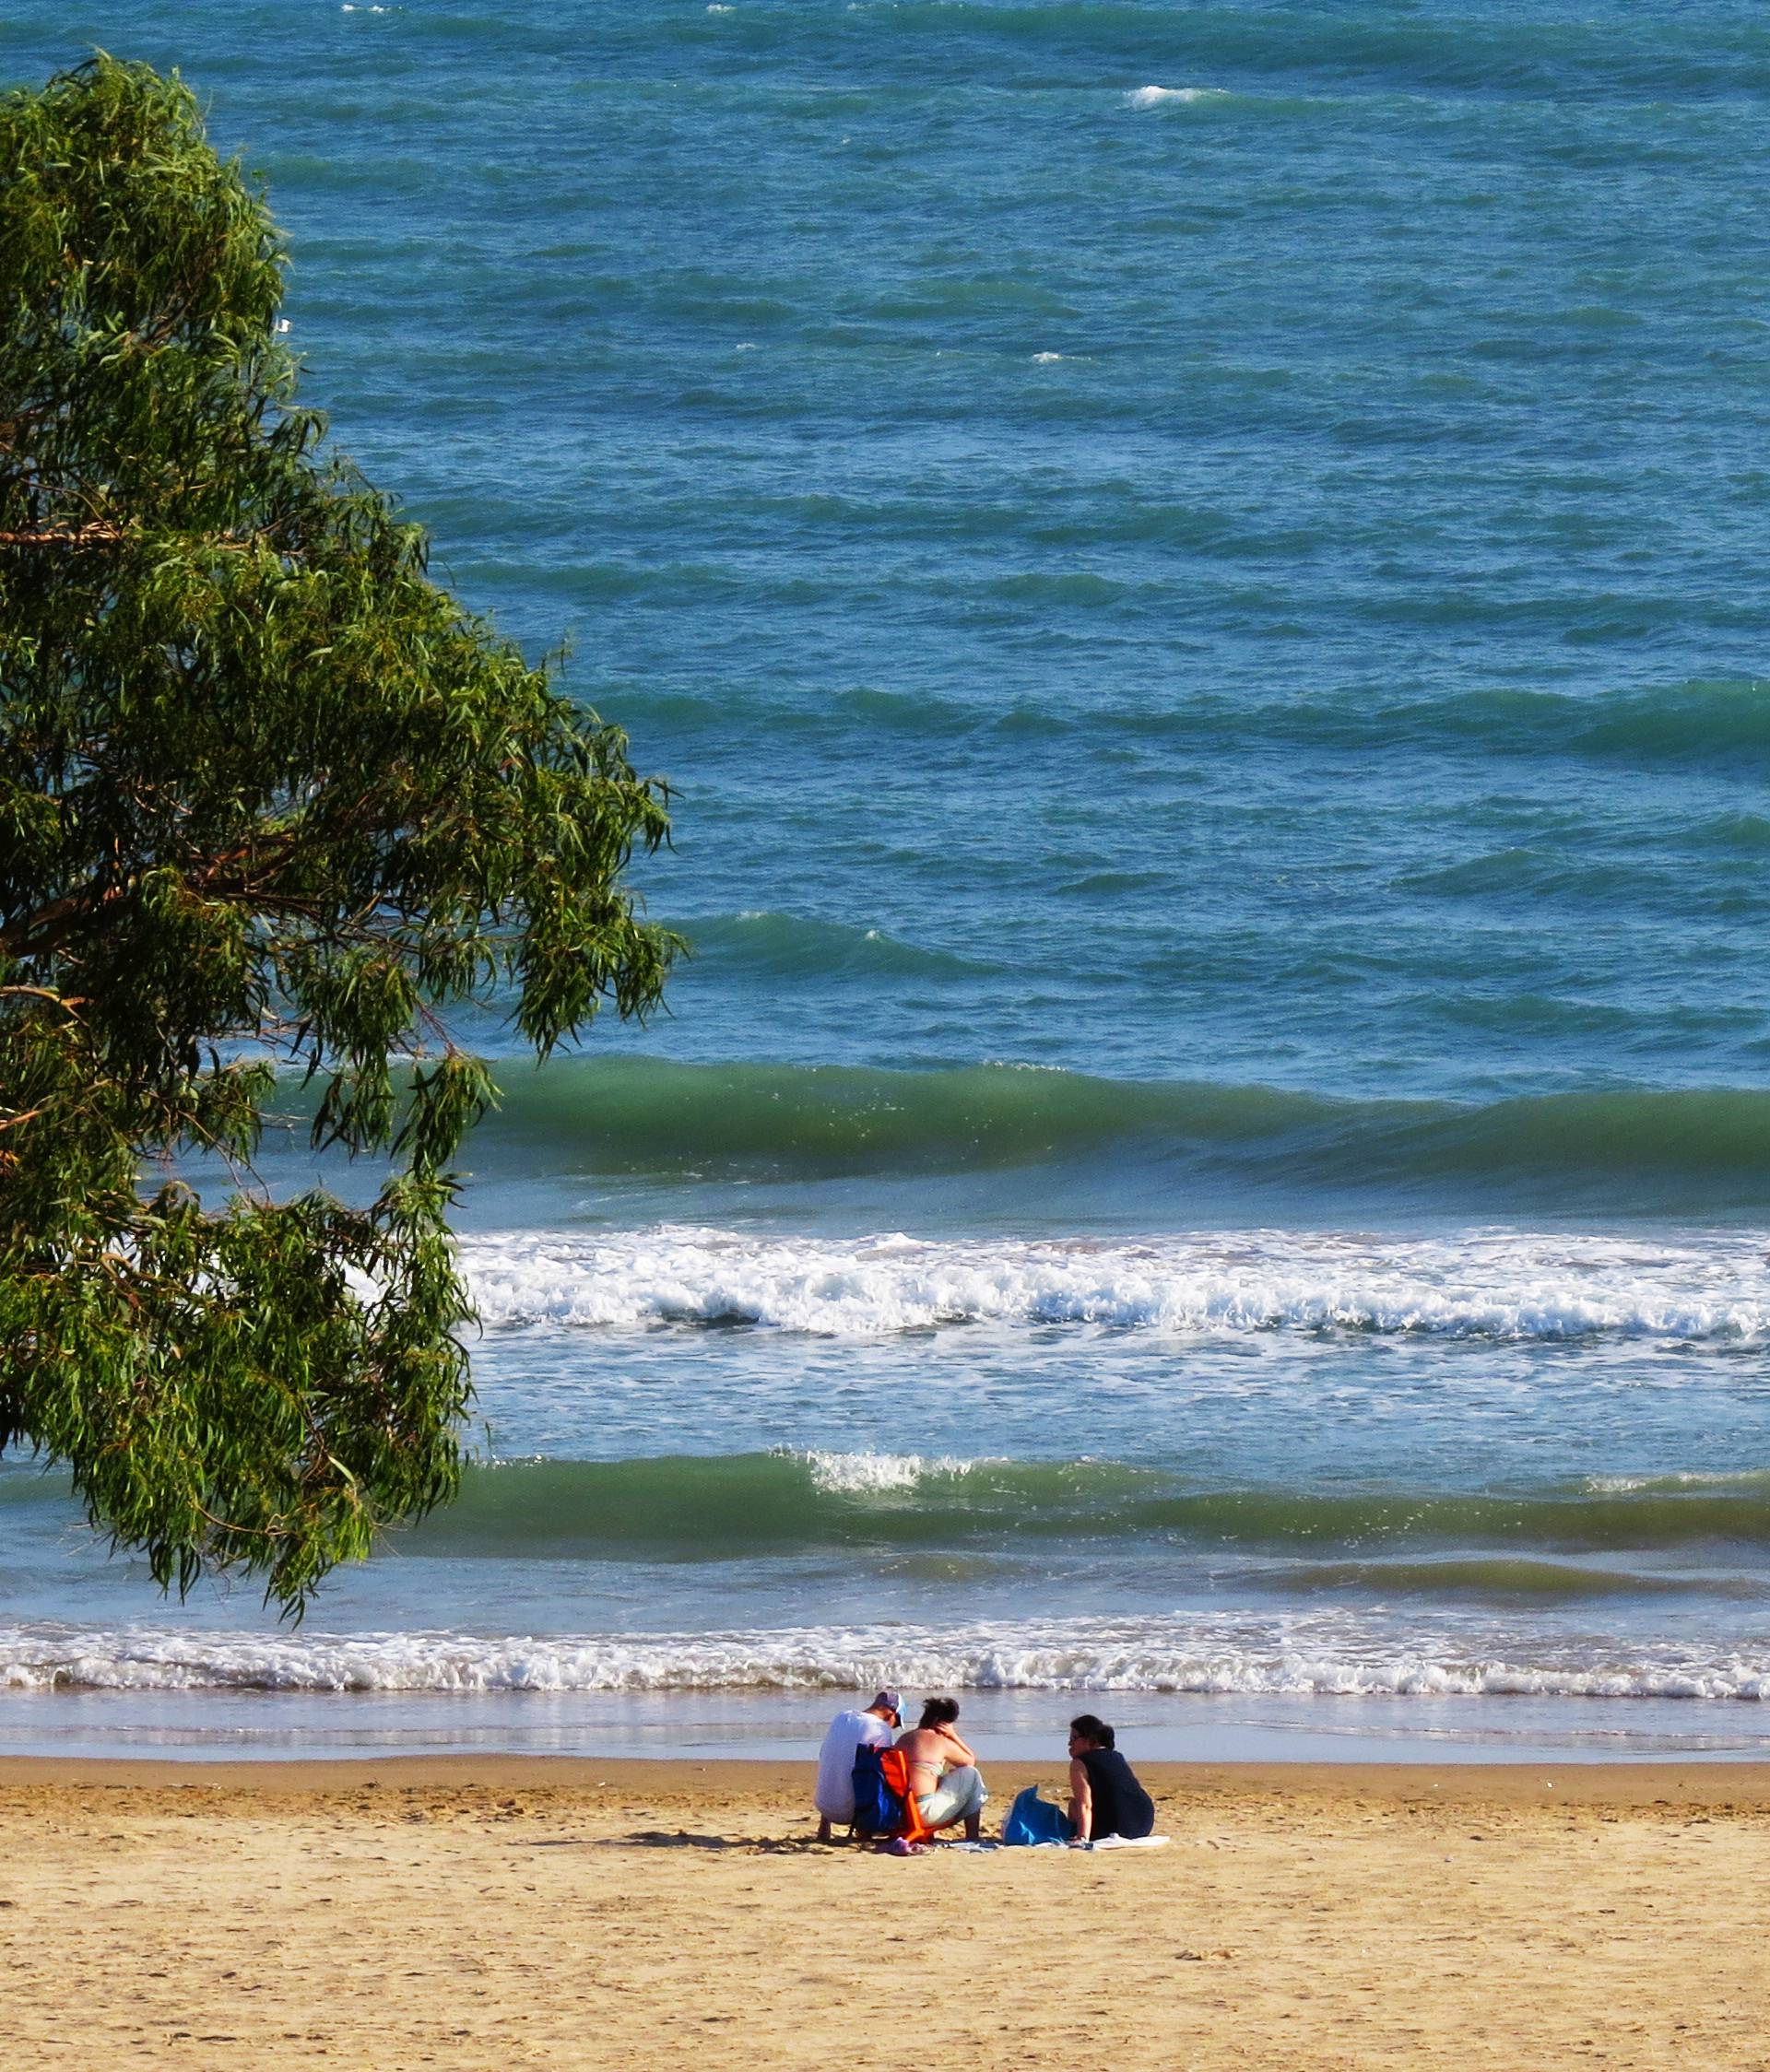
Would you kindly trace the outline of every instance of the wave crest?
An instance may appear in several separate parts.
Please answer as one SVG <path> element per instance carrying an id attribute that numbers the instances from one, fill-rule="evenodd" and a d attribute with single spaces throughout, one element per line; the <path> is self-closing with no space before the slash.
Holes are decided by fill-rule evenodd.
<path id="1" fill-rule="evenodd" d="M 1143 111 L 1172 103 L 1185 104 L 1228 98 L 1228 89 L 1198 87 L 1171 88 L 1151 84 L 1136 88 L 1126 95 L 1127 105 L 1135 110 Z"/>
<path id="2" fill-rule="evenodd" d="M 825 1494 L 912 1490 L 930 1477 L 955 1478 L 970 1473 L 973 1462 L 950 1456 L 927 1458 L 918 1454 L 899 1455 L 876 1453 L 836 1453 L 813 1450 L 802 1454 L 815 1489 Z"/>

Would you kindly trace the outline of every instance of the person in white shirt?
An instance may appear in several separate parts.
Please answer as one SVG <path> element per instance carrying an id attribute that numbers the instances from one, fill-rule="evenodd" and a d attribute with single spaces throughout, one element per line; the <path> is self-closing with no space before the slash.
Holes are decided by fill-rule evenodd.
<path id="1" fill-rule="evenodd" d="M 902 1697 L 896 1690 L 882 1689 L 865 1709 L 843 1711 L 836 1715 L 826 1733 L 820 1750 L 815 1802 L 820 1817 L 819 1842 L 831 1842 L 834 1825 L 853 1826 L 856 1811 L 853 1775 L 856 1749 L 863 1746 L 890 1746 L 901 1723 Z"/>

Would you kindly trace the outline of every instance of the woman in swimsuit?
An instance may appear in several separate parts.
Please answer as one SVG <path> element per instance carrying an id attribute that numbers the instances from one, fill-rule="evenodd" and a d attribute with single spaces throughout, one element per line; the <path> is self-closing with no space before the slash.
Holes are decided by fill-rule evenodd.
<path id="1" fill-rule="evenodd" d="M 982 1809 L 988 1796 L 973 1752 L 955 1730 L 960 1707 L 951 1698 L 935 1698 L 926 1701 L 918 1726 L 901 1736 L 897 1744 L 908 1759 L 911 1788 L 926 1826 L 937 1830 L 963 1820 L 968 1840 L 978 1839 Z"/>

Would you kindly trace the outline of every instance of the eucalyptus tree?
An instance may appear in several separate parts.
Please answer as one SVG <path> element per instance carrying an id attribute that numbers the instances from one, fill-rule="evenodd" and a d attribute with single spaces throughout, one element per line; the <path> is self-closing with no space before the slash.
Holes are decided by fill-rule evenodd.
<path id="1" fill-rule="evenodd" d="M 469 1383 L 462 1336 L 471 1313 L 448 1230 L 458 1145 L 496 1093 L 484 1065 L 450 1040 L 450 1009 L 496 996 L 542 1055 L 607 1007 L 637 1017 L 657 1003 L 676 941 L 643 919 L 622 871 L 667 835 L 664 787 L 634 773 L 623 735 L 583 711 L 427 575 L 427 539 L 326 444 L 323 418 L 296 404 L 296 364 L 278 333 L 285 248 L 259 188 L 213 150 L 184 84 L 102 56 L 0 107 L 0 1445 L 65 1467 L 94 1524 L 182 1590 L 206 1571 L 250 1574 L 297 1612 L 324 1571 L 453 1492 Z M 321 1192 L 274 1199 L 253 1164 L 277 1086 L 309 1077 L 313 1141 L 373 1163 L 356 1207 Z M 223 1180 L 194 1192 L 192 1152 Z"/>

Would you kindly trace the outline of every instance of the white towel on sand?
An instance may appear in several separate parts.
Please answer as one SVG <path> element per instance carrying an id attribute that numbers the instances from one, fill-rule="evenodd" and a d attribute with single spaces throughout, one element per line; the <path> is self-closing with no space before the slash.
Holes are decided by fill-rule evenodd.
<path id="1" fill-rule="evenodd" d="M 1037 1850 L 1075 1850 L 1091 1852 L 1111 1850 L 1156 1848 L 1169 1845 L 1171 1838 L 1160 1835 L 1133 1838 L 1112 1835 L 1086 1843 L 1053 1841 L 1020 1845 Z M 993 1848 L 996 1844 L 946 1844 L 946 1848 L 963 1847 L 974 1850 Z"/>

